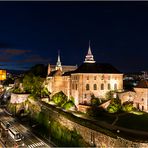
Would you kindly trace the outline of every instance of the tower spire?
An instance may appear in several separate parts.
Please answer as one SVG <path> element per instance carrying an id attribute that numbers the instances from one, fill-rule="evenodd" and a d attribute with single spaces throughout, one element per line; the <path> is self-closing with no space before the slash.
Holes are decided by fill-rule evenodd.
<path id="1" fill-rule="evenodd" d="M 90 41 L 89 39 L 89 46 L 87 55 L 86 55 L 84 63 L 95 63 L 91 50 Z"/>
<path id="2" fill-rule="evenodd" d="M 60 57 L 60 50 L 58 50 L 58 60 L 57 58 L 56 68 L 54 69 L 58 70 L 58 69 L 62 70 L 62 67 Z"/>

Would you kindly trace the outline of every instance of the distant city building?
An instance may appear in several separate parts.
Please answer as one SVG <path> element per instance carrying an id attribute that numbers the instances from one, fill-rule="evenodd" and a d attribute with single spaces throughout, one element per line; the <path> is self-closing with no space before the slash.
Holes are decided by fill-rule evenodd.
<path id="1" fill-rule="evenodd" d="M 2 81 L 6 79 L 6 70 L 0 70 L 0 81 Z"/>
<path id="2" fill-rule="evenodd" d="M 64 70 L 64 66 L 62 66 L 60 61 L 60 57 L 58 54 L 58 60 L 54 70 L 53 71 L 51 67 L 49 64 L 48 73 L 47 82 L 46 82 L 48 90 L 53 94 L 60 91 L 63 91 L 68 97 L 73 96 L 75 99 L 75 103 L 76 105 L 83 104 L 89 105 L 91 100 L 92 95 L 99 98 L 104 99 L 105 99 L 106 95 L 107 92 L 113 90 L 122 90 L 123 88 L 123 74 L 111 65 L 110 64 L 96 63 L 92 54 L 90 45 L 89 44 L 88 52 L 85 58 L 85 60 L 76 70 L 76 67 L 68 67 L 70 68 L 65 71 Z M 74 70 L 71 69 L 75 68 L 74 69 Z"/>

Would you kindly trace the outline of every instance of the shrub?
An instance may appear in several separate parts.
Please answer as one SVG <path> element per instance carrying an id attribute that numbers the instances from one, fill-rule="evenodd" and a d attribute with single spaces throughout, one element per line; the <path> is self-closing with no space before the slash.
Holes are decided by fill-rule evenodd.
<path id="1" fill-rule="evenodd" d="M 108 100 L 113 98 L 113 94 L 114 96 L 115 91 L 108 91 L 106 94 L 105 98 Z"/>
<path id="2" fill-rule="evenodd" d="M 133 103 L 134 102 L 130 102 L 126 101 L 128 102 L 124 102 L 122 106 L 122 110 L 126 112 L 130 112 L 134 110 Z"/>
<path id="3" fill-rule="evenodd" d="M 53 95 L 51 101 L 52 101 L 56 104 L 61 107 L 63 105 L 67 102 L 67 96 L 61 91 Z"/>
<path id="4" fill-rule="evenodd" d="M 71 109 L 69 108 L 75 107 L 75 103 L 74 105 L 73 101 L 70 100 L 66 102 L 62 107 L 67 110 Z"/>
<path id="5" fill-rule="evenodd" d="M 107 111 L 110 113 L 115 113 L 120 112 L 122 108 L 121 104 L 121 100 L 120 102 L 119 98 L 112 98 L 111 101 L 110 105 L 107 107 Z"/>

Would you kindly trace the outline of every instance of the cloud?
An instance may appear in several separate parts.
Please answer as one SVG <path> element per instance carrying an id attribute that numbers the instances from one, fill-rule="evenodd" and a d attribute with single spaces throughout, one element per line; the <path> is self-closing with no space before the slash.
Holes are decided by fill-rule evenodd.
<path id="1" fill-rule="evenodd" d="M 26 59 L 18 60 L 17 63 L 48 63 L 49 61 L 49 59 L 41 57 L 40 55 L 30 55 L 32 56 L 28 56 Z"/>
<path id="2" fill-rule="evenodd" d="M 31 50 L 27 50 L 13 49 L 4 49 L 0 50 L 0 52 L 2 52 L 4 54 L 8 54 L 16 56 L 16 55 L 20 55 L 31 52 Z"/>
<path id="3" fill-rule="evenodd" d="M 0 55 L 0 62 L 13 62 L 13 60 L 10 60 L 12 59 L 8 56 Z"/>

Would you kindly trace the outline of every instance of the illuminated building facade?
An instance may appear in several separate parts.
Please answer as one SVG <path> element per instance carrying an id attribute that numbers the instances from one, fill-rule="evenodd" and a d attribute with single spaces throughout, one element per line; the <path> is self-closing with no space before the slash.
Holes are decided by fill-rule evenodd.
<path id="1" fill-rule="evenodd" d="M 68 97 L 73 96 L 75 99 L 75 103 L 76 105 L 83 104 L 90 104 L 90 102 L 92 95 L 101 99 L 105 99 L 106 94 L 108 91 L 115 90 L 122 90 L 123 88 L 123 74 L 111 65 L 110 64 L 96 63 L 94 60 L 93 54 L 92 54 L 90 45 L 89 44 L 88 52 L 83 63 L 76 69 L 72 71 L 62 72 L 62 66 L 60 62 L 59 61 L 60 58 L 58 56 L 58 60 L 57 64 L 60 63 L 58 67 L 55 71 L 51 71 L 50 67 L 48 70 L 47 85 L 49 91 L 54 94 L 55 93 L 59 91 L 63 91 Z"/>
<path id="2" fill-rule="evenodd" d="M 144 79 L 140 81 L 136 87 L 134 87 L 134 91 L 130 91 L 119 93 L 118 95 L 120 99 L 122 104 L 125 102 L 133 102 L 133 106 L 138 109 L 142 111 L 148 112 L 148 80 Z"/>
<path id="3" fill-rule="evenodd" d="M 0 70 L 0 81 L 2 81 L 6 79 L 6 70 Z"/>

